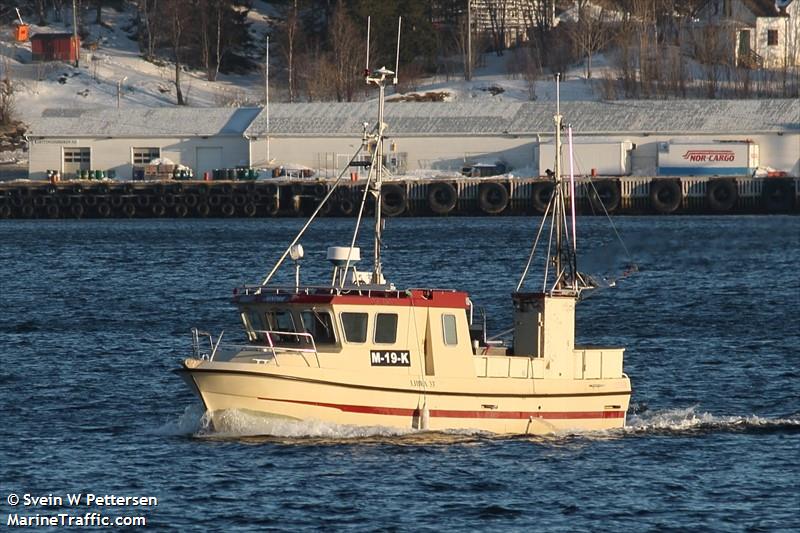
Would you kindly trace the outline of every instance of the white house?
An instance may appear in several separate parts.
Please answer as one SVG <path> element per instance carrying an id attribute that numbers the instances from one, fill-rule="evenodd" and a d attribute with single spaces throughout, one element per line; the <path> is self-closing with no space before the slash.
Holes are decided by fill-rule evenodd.
<path id="1" fill-rule="evenodd" d="M 733 62 L 737 66 L 753 68 L 763 67 L 771 69 L 793 68 L 800 66 L 800 0 L 709 0 L 699 12 L 698 16 L 701 27 L 715 27 L 721 29 L 721 36 Z"/>

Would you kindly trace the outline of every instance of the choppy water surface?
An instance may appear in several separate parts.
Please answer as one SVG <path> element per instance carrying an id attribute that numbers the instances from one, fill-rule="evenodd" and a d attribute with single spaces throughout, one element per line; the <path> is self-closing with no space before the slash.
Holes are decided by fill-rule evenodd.
<path id="1" fill-rule="evenodd" d="M 298 220 L 3 221 L 0 225 L 0 396 L 3 413 L 0 464 L 3 524 L 10 512 L 52 514 L 59 509 L 10 507 L 7 493 L 60 494 L 71 492 L 158 496 L 158 506 L 142 513 L 127 508 L 102 510 L 112 514 L 145 514 L 155 530 L 221 529 L 492 530 L 723 530 L 773 531 L 800 529 L 800 452 L 800 323 L 800 220 L 790 217 L 642 218 L 616 220 L 640 271 L 595 294 L 579 306 L 579 338 L 585 342 L 626 345 L 626 369 L 635 387 L 628 429 L 616 432 L 536 438 L 467 433 L 424 433 L 313 424 L 268 423 L 233 412 L 223 433 L 209 432 L 197 402 L 171 370 L 188 354 L 190 328 L 196 325 L 233 336 L 238 322 L 228 299 L 234 285 L 259 281 L 302 223 Z M 510 299 L 535 229 L 533 220 L 519 218 L 389 220 L 384 271 L 399 286 L 455 286 L 471 291 L 475 303 L 487 307 L 493 331 L 505 329 L 511 318 Z M 598 276 L 618 276 L 627 261 L 602 219 L 587 219 L 580 238 L 585 269 Z M 308 258 L 302 275 L 310 281 L 325 276 L 324 247 L 348 243 L 349 220 L 323 220 L 303 242 Z"/>

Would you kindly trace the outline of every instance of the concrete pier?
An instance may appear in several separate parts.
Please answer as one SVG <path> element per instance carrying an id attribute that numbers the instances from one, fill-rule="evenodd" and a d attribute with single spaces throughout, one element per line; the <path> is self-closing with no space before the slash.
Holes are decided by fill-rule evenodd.
<path id="1" fill-rule="evenodd" d="M 256 181 L 149 181 L 85 180 L 50 183 L 38 181 L 0 182 L 0 219 L 64 218 L 172 218 L 195 217 L 277 217 L 308 216 L 332 187 L 332 180 L 294 179 L 273 179 Z M 586 214 L 732 214 L 800 213 L 800 178 L 682 177 L 635 177 L 597 178 L 576 180 L 575 196 L 578 213 Z M 552 181 L 539 178 L 470 178 L 436 177 L 432 178 L 394 178 L 383 182 L 383 212 L 388 216 L 493 216 L 543 213 L 552 191 Z M 364 193 L 365 181 L 342 181 L 321 211 L 322 216 L 355 216 Z M 372 207 L 368 199 L 367 212 Z"/>

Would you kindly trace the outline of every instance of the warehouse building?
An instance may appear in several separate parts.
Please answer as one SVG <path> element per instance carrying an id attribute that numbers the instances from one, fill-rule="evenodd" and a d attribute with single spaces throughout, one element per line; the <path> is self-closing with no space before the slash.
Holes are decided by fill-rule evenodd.
<path id="1" fill-rule="evenodd" d="M 67 179 L 83 171 L 101 170 L 120 179 L 133 179 L 134 168 L 146 165 L 155 159 L 168 159 L 176 164 L 191 168 L 196 176 L 221 168 L 249 165 L 249 145 L 243 133 L 260 111 L 255 108 L 177 108 L 135 108 L 88 110 L 47 110 L 31 124 L 27 134 L 29 145 L 29 171 L 31 179 L 46 179 L 48 171 L 56 170 Z"/>
<path id="2" fill-rule="evenodd" d="M 160 156 L 191 168 L 197 177 L 215 169 L 242 166 L 283 170 L 288 174 L 333 177 L 343 170 L 360 145 L 365 122 L 372 128 L 377 112 L 376 102 L 272 104 L 268 112 L 264 109 L 166 108 L 48 111 L 30 126 L 30 178 L 45 179 L 48 170 L 59 170 L 66 178 L 82 169 L 113 170 L 117 177 L 129 180 L 135 167 Z M 674 143 L 745 143 L 757 146 L 758 165 L 800 177 L 800 101 L 785 99 L 756 100 L 693 100 L 585 102 L 563 102 L 562 113 L 575 132 L 577 173 L 605 175 L 657 175 L 659 161 Z M 554 102 L 479 102 L 449 103 L 387 102 L 385 117 L 389 139 L 384 165 L 396 174 L 460 172 L 495 165 L 519 176 L 536 176 L 551 168 Z M 365 172 L 364 167 L 353 167 L 346 172 Z M 366 161 L 371 157 L 367 149 L 359 157 Z"/>
<path id="3" fill-rule="evenodd" d="M 768 166 L 793 176 L 800 176 L 800 102 L 792 99 L 764 99 L 760 100 L 697 100 L 585 101 L 563 102 L 561 111 L 566 123 L 572 125 L 576 139 L 576 162 L 581 172 L 614 175 L 656 175 L 660 150 L 668 149 L 670 141 L 696 141 L 702 143 L 749 141 L 759 146 L 760 166 Z M 481 102 L 459 103 L 387 103 L 385 115 L 390 140 L 385 165 L 392 172 L 403 174 L 428 169 L 444 172 L 458 172 L 471 165 L 502 163 L 518 176 L 540 175 L 551 165 L 546 146 L 552 143 L 554 102 Z M 255 166 L 283 164 L 308 166 L 323 176 L 335 176 L 359 146 L 364 123 L 375 124 L 376 103 L 344 103 L 277 104 L 270 107 L 269 120 L 264 110 L 245 131 L 251 145 L 251 160 Z M 598 168 L 595 160 L 607 157 L 609 151 L 623 152 L 617 173 Z"/>

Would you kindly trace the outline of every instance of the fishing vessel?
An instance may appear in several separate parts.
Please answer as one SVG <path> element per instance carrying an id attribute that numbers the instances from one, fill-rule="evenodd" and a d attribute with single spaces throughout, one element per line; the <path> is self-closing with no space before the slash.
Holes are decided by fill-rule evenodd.
<path id="1" fill-rule="evenodd" d="M 218 337 L 193 329 L 193 356 L 184 360 L 178 371 L 202 402 L 213 421 L 227 410 L 240 410 L 280 419 L 426 430 L 481 430 L 498 433 L 538 434 L 618 428 L 624 426 L 631 392 L 630 380 L 623 370 L 623 348 L 575 345 L 575 307 L 584 291 L 592 289 L 592 280 L 578 271 L 574 209 L 567 198 L 574 198 L 574 181 L 563 178 L 559 155 L 552 176 L 554 191 L 537 233 L 524 271 L 510 299 L 513 310 L 513 338 L 509 344 L 488 337 L 485 319 L 477 319 L 474 305 L 466 291 L 436 288 L 399 288 L 385 278 L 381 258 L 382 241 L 381 186 L 383 181 L 384 91 L 395 72 L 383 68 L 365 73 L 366 82 L 379 88 L 378 122 L 370 130 L 365 124 L 361 145 L 351 162 L 365 152 L 371 155 L 370 168 L 350 245 L 328 247 L 331 275 L 322 283 L 307 285 L 300 283 L 300 261 L 305 256 L 300 239 L 347 172 L 346 166 L 322 202 L 261 283 L 235 289 L 233 303 L 239 311 L 247 342 L 227 345 Z M 374 207 L 372 270 L 360 270 L 361 251 L 355 244 L 367 203 Z M 284 287 L 271 282 L 289 257 L 295 264 L 295 283 Z M 537 291 L 523 290 L 532 265 L 542 263 L 544 272 Z M 560 154 L 563 120 L 558 108 L 554 117 L 556 143 Z M 549 241 L 542 261 L 535 261 L 538 244 Z"/>

